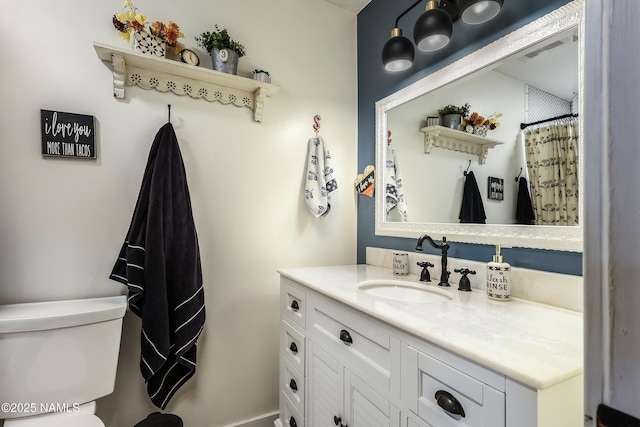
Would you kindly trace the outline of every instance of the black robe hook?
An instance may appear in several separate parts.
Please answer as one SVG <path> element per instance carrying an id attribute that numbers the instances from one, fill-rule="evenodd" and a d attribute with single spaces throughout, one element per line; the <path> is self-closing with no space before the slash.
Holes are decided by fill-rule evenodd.
<path id="1" fill-rule="evenodd" d="M 471 165 L 471 160 L 469 160 L 469 164 L 466 170 L 466 171 L 463 172 L 464 176 L 467 176 Z"/>
<path id="2" fill-rule="evenodd" d="M 518 175 L 515 179 L 515 182 L 518 182 L 520 177 L 522 173 L 523 168 L 521 166 L 520 171 L 520 173 Z"/>
<path id="3" fill-rule="evenodd" d="M 168 104 L 168 123 L 171 123 L 171 106 L 172 105 Z"/>

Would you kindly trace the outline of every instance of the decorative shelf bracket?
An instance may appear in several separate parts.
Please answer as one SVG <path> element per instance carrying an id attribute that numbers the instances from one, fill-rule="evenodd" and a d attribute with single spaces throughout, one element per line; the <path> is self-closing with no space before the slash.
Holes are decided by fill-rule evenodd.
<path id="1" fill-rule="evenodd" d="M 484 164 L 488 155 L 489 149 L 494 148 L 496 145 L 503 144 L 503 142 L 441 126 L 436 125 L 423 128 L 419 130 L 424 133 L 424 150 L 425 154 L 430 154 L 433 147 L 451 150 L 479 156 L 479 164 Z"/>
<path id="2" fill-rule="evenodd" d="M 262 122 L 265 101 L 266 97 L 274 94 L 279 90 L 278 86 L 243 77 L 185 64 L 175 61 L 144 55 L 133 51 L 105 45 L 94 42 L 94 47 L 99 58 L 111 66 L 113 73 L 113 96 L 120 99 L 125 98 L 125 86 L 136 86 L 149 90 L 157 90 L 161 92 L 171 92 L 180 96 L 187 95 L 194 99 L 201 98 L 207 101 L 250 108 L 254 113 L 254 121 Z"/>

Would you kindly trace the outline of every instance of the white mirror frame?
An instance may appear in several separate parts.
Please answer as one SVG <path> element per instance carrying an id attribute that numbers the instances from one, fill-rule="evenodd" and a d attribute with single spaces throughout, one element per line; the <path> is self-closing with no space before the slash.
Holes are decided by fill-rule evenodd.
<path id="1" fill-rule="evenodd" d="M 583 143 L 584 123 L 583 116 L 584 70 L 584 0 L 575 0 L 532 22 L 414 83 L 392 94 L 376 103 L 376 174 L 375 235 L 415 238 L 424 233 L 431 234 L 435 239 L 445 235 L 449 241 L 544 249 L 583 252 L 583 200 L 584 196 L 583 161 Z M 579 77 L 578 81 L 580 129 L 579 148 L 579 177 L 580 189 L 579 226 L 564 226 L 492 225 L 392 222 L 386 221 L 384 178 L 386 158 L 387 112 L 393 108 L 432 91 L 490 65 L 543 40 L 576 27 L 579 35 Z"/>

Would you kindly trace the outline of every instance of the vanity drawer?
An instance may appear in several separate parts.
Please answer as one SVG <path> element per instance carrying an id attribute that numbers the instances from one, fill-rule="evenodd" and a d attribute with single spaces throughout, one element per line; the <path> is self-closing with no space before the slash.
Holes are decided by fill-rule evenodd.
<path id="1" fill-rule="evenodd" d="M 293 404 L 286 395 L 283 390 L 280 397 L 280 420 L 281 424 L 285 427 L 305 427 L 305 420 L 295 408 Z"/>
<path id="2" fill-rule="evenodd" d="M 285 358 L 281 357 L 280 360 L 280 388 L 282 392 L 289 399 L 293 406 L 300 414 L 304 414 L 305 396 L 305 377 L 293 367 Z"/>
<path id="3" fill-rule="evenodd" d="M 477 379 L 430 356 L 409 348 L 408 352 L 406 373 L 408 386 L 407 390 L 408 406 L 423 420 L 434 426 L 444 427 L 463 426 L 486 427 L 505 427 L 505 394 Z M 465 416 L 448 414 L 443 407 L 449 408 L 451 412 L 463 412 Z M 461 407 L 462 411 L 453 408 L 452 402 Z"/>
<path id="4" fill-rule="evenodd" d="M 298 326 L 302 330 L 306 330 L 306 293 L 298 287 L 294 286 L 292 282 L 285 278 L 281 278 L 281 310 L 283 318 L 289 320 L 292 325 Z"/>
<path id="5" fill-rule="evenodd" d="M 361 372 L 365 378 L 369 378 L 385 390 L 395 392 L 397 387 L 391 385 L 392 367 L 399 366 L 399 363 L 393 363 L 394 358 L 399 358 L 399 341 L 363 317 L 340 307 L 333 303 L 328 303 L 318 298 L 314 298 L 310 308 L 311 317 L 310 322 L 310 330 L 315 342 L 322 344 L 324 349 L 350 368 Z M 399 374 L 394 378 L 399 381 Z"/>
<path id="6" fill-rule="evenodd" d="M 280 343 L 280 355 L 286 359 L 293 366 L 298 370 L 298 372 L 304 375 L 305 367 L 306 344 L 304 335 L 297 330 L 286 321 L 284 319 L 281 326 Z"/>

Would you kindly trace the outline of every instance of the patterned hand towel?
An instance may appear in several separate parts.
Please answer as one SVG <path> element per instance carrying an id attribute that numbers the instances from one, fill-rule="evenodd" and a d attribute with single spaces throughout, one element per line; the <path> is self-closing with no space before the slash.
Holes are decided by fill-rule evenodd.
<path id="1" fill-rule="evenodd" d="M 306 177 L 305 194 L 305 203 L 312 214 L 316 217 L 327 215 L 331 207 L 330 202 L 330 193 L 334 191 L 338 188 L 335 176 L 334 170 L 331 164 L 331 155 L 329 151 L 321 137 L 314 137 L 309 139 L 308 161 Z"/>
<path id="2" fill-rule="evenodd" d="M 406 199 L 404 193 L 402 177 L 395 153 L 395 151 L 388 145 L 385 171 L 386 189 L 386 210 L 388 215 L 392 209 L 396 208 L 401 215 L 404 222 L 408 221 L 408 208 Z"/>

